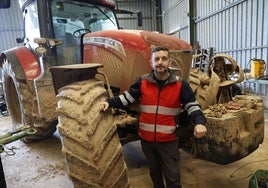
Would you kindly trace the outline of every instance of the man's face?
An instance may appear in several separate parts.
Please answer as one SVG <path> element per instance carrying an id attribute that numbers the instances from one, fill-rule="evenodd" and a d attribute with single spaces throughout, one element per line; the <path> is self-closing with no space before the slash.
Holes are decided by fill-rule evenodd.
<path id="1" fill-rule="evenodd" d="M 170 60 L 169 55 L 167 51 L 157 51 L 152 54 L 151 60 L 151 64 L 152 68 L 155 72 L 156 73 L 160 75 L 166 74 L 168 72 L 168 68 L 170 65 Z"/>

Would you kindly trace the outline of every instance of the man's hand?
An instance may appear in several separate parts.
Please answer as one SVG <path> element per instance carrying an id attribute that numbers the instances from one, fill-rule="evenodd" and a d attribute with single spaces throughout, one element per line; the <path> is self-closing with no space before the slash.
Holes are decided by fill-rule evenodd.
<path id="1" fill-rule="evenodd" d="M 100 107 L 100 111 L 105 112 L 109 107 L 109 103 L 107 102 L 101 102 Z"/>
<path id="2" fill-rule="evenodd" d="M 206 126 L 205 126 L 201 124 L 197 124 L 194 128 L 194 135 L 196 138 L 200 138 L 205 136 L 207 132 L 207 130 Z"/>

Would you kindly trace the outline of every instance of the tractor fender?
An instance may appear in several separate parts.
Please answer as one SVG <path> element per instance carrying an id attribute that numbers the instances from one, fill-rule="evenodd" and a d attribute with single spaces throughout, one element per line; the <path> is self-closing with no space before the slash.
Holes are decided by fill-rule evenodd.
<path id="1" fill-rule="evenodd" d="M 7 59 L 10 63 L 15 73 L 17 78 L 19 79 L 34 80 L 40 73 L 41 72 L 39 64 L 36 58 L 32 52 L 26 47 L 22 46 L 24 47 L 16 47 L 5 51 L 1 53 L 0 58 L 0 64 L 1 68 L 4 61 L 4 59 Z"/>

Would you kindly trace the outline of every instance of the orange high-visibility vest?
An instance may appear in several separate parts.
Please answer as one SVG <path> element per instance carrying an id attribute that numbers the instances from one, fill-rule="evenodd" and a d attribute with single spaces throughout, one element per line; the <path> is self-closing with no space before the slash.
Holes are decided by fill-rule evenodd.
<path id="1" fill-rule="evenodd" d="M 139 120 L 139 133 L 141 138 L 147 141 L 152 142 L 167 142 L 176 140 L 175 129 L 176 131 L 176 124 L 174 118 L 179 112 L 181 108 L 180 96 L 182 85 L 180 81 L 173 82 L 166 85 L 160 90 L 157 84 L 149 81 L 144 78 L 141 83 L 141 101 L 140 99 L 141 112 Z"/>

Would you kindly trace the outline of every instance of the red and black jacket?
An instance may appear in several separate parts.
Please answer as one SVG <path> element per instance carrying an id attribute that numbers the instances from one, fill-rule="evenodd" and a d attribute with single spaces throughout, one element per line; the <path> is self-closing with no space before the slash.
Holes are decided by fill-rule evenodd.
<path id="1" fill-rule="evenodd" d="M 167 142 L 171 141 L 176 140 L 175 130 L 177 125 L 175 119 L 180 112 L 182 107 L 187 113 L 194 124 L 206 124 L 206 120 L 205 117 L 200 109 L 199 103 L 195 100 L 195 96 L 193 92 L 188 83 L 179 78 L 171 72 L 170 76 L 161 88 L 159 87 L 152 71 L 150 74 L 146 74 L 138 78 L 134 84 L 132 84 L 128 91 L 126 91 L 122 94 L 111 99 L 107 99 L 107 101 L 111 107 L 120 108 L 131 104 L 138 100 L 140 101 L 140 107 L 141 113 L 139 119 L 139 134 L 141 138 L 147 141 L 152 142 Z"/>

